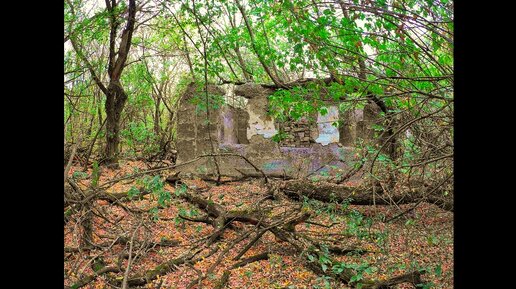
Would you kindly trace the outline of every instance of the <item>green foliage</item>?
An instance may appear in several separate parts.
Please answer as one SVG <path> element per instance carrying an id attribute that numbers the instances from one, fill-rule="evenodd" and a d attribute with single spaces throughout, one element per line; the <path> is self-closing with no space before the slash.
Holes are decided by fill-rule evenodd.
<path id="1" fill-rule="evenodd" d="M 155 221 L 159 220 L 159 211 L 158 207 L 154 207 L 150 209 L 149 212 L 150 213 L 153 220 Z"/>
<path id="2" fill-rule="evenodd" d="M 319 283 L 323 283 L 323 286 L 322 286 L 318 284 L 314 285 L 313 288 L 320 289 L 329 289 L 333 288 L 331 286 L 330 280 L 332 279 L 328 276 L 321 276 L 317 278 L 317 280 Z"/>
<path id="3" fill-rule="evenodd" d="M 174 193 L 176 197 L 180 197 L 182 195 L 187 192 L 187 186 L 185 184 L 181 184 L 180 186 L 175 189 Z"/>
<path id="4" fill-rule="evenodd" d="M 74 171 L 72 175 L 72 178 L 77 180 L 84 179 L 88 177 L 88 174 L 86 172 L 78 171 Z"/>
<path id="5" fill-rule="evenodd" d="M 432 234 L 427 237 L 427 241 L 429 245 L 438 245 L 439 241 L 435 234 Z"/>
<path id="6" fill-rule="evenodd" d="M 364 237 L 368 236 L 368 231 L 366 226 L 371 225 L 371 219 L 367 218 L 367 219 L 359 212 L 356 210 L 351 210 L 348 215 L 345 232 L 349 234 L 355 235 L 360 238 L 364 238 Z"/>
<path id="7" fill-rule="evenodd" d="M 132 186 L 127 193 L 129 198 L 132 199 L 137 196 L 141 193 L 136 187 Z"/>
<path id="8" fill-rule="evenodd" d="M 338 263 L 332 267 L 333 273 L 334 271 L 337 275 L 343 272 L 348 269 L 352 269 L 355 274 L 350 278 L 350 282 L 351 284 L 356 283 L 357 288 L 361 287 L 360 280 L 364 279 L 363 273 L 371 274 L 377 271 L 379 269 L 376 267 L 372 266 L 371 267 L 369 263 L 364 261 L 360 264 L 341 262 Z"/>
<path id="9" fill-rule="evenodd" d="M 151 215 L 154 220 L 159 220 L 159 208 L 166 208 L 170 204 L 172 197 L 170 192 L 164 189 L 165 184 L 159 175 L 153 176 L 155 177 L 147 176 L 137 180 L 137 184 L 144 188 L 142 190 L 149 192 L 155 198 L 157 202 L 157 206 L 153 207 L 150 211 Z M 131 198 L 140 194 L 139 190 L 133 187 L 128 191 L 128 196 Z"/>
<path id="10" fill-rule="evenodd" d="M 434 274 L 438 277 L 440 277 L 442 274 L 442 268 L 440 264 L 439 264 L 435 266 L 434 270 Z"/>
<path id="11" fill-rule="evenodd" d="M 164 181 L 162 181 L 160 176 L 158 175 L 157 175 L 152 178 L 148 177 L 145 178 L 143 182 L 145 190 L 150 191 L 157 199 L 158 205 L 162 207 L 166 207 L 168 203 L 171 199 L 171 195 L 170 192 L 169 192 L 164 189 Z"/>
<path id="12" fill-rule="evenodd" d="M 68 208 L 64 213 L 65 218 L 68 217 L 69 217 L 75 212 L 70 208 Z"/>
<path id="13" fill-rule="evenodd" d="M 154 132 L 152 127 L 143 122 L 130 122 L 127 127 L 120 132 L 125 142 L 129 149 L 128 153 L 134 154 L 138 151 L 145 155 L 156 153 L 159 148 L 157 144 L 158 136 L 156 136 Z"/>
<path id="14" fill-rule="evenodd" d="M 187 214 L 187 212 L 181 205 L 178 209 L 178 216 L 177 215 L 174 219 L 174 223 L 176 227 L 180 225 L 183 225 L 184 227 L 185 220 L 180 217 L 179 216 L 186 216 Z"/>
<path id="15" fill-rule="evenodd" d="M 326 272 L 328 268 L 328 266 L 331 266 L 331 261 L 328 256 L 326 252 L 324 253 L 326 254 L 320 254 L 319 257 L 318 261 L 321 266 L 321 269 L 324 271 L 322 272 Z"/>
<path id="16" fill-rule="evenodd" d="M 428 282 L 426 283 L 418 284 L 417 283 L 416 288 L 427 289 L 435 288 L 435 284 L 432 282 Z"/>
<path id="17" fill-rule="evenodd" d="M 284 140 L 288 137 L 288 134 L 282 131 L 278 131 L 278 133 L 277 133 L 271 138 L 273 141 L 278 143 Z"/>
<path id="18" fill-rule="evenodd" d="M 189 100 L 192 104 L 196 105 L 196 111 L 198 114 L 207 112 L 207 109 L 214 110 L 220 109 L 225 102 L 225 100 L 224 96 L 220 95 L 208 94 L 208 98 L 206 100 L 206 96 L 204 92 L 198 92 Z"/>
<path id="19" fill-rule="evenodd" d="M 272 95 L 269 96 L 269 112 L 273 117 L 279 121 L 283 121 L 292 120 L 296 121 L 305 116 L 308 120 L 314 120 L 314 113 L 321 112 L 321 114 L 327 112 L 326 108 L 322 107 L 322 101 L 319 96 L 320 92 L 318 86 L 308 88 L 302 87 L 295 87 L 289 90 L 280 89 L 275 91 Z"/>

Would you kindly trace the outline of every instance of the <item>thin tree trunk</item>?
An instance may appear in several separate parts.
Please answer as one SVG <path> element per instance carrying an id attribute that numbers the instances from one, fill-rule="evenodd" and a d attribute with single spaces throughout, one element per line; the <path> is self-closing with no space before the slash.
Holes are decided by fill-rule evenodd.
<path id="1" fill-rule="evenodd" d="M 240 51 L 240 46 L 237 41 L 235 44 L 235 48 L 234 50 L 237 57 L 238 62 L 244 76 L 245 81 L 247 82 L 252 81 L 252 76 L 247 69 L 244 61 Z M 234 19 L 233 20 L 226 5 L 226 9 L 229 22 L 232 28 L 232 29 L 236 29 L 236 25 Z M 235 16 L 234 13 L 233 16 Z"/>
<path id="2" fill-rule="evenodd" d="M 101 119 L 101 123 L 99 128 L 93 138 L 90 145 L 89 144 L 88 150 L 84 159 L 83 169 L 86 170 L 89 162 L 89 159 L 91 155 L 98 136 L 102 130 L 105 124 L 106 120 L 102 121 Z"/>
<path id="3" fill-rule="evenodd" d="M 92 131 L 94 119 L 95 119 L 95 115 L 92 114 L 90 120 L 87 131 L 86 130 L 86 135 L 89 136 L 90 136 Z"/>
<path id="4" fill-rule="evenodd" d="M 280 82 L 274 75 L 266 64 L 262 54 L 261 54 L 256 45 L 254 34 L 250 23 L 244 8 L 239 1 L 240 0 L 236 0 L 236 3 L 237 7 L 241 13 L 243 18 L 251 40 L 251 45 L 258 58 L 258 59 L 265 71 L 277 87 L 285 87 L 283 83 Z"/>
<path id="5" fill-rule="evenodd" d="M 156 96 L 155 112 L 154 117 L 154 132 L 157 138 L 158 137 L 160 136 L 160 112 L 159 108 L 160 106 L 161 100 L 160 96 Z"/>
<path id="6" fill-rule="evenodd" d="M 193 66 L 189 53 L 187 46 L 186 38 L 185 33 L 183 33 L 184 51 L 184 53 L 186 57 L 190 72 L 192 79 L 195 83 L 196 80 L 194 71 Z"/>

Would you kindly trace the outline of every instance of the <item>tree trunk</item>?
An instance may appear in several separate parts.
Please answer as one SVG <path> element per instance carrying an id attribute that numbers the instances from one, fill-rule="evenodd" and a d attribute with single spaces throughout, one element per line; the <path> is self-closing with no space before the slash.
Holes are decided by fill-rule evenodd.
<path id="1" fill-rule="evenodd" d="M 111 81 L 108 87 L 108 92 L 105 105 L 106 115 L 106 146 L 104 163 L 108 165 L 118 165 L 120 134 L 120 125 L 121 113 L 127 100 L 127 96 L 119 81 Z"/>

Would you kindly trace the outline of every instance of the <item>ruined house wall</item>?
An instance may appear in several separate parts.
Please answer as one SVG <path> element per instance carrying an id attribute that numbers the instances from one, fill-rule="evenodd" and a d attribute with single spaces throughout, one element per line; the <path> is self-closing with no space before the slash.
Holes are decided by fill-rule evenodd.
<path id="1" fill-rule="evenodd" d="M 250 139 L 256 135 L 260 135 L 268 139 L 275 135 L 278 131 L 274 119 L 267 114 L 268 106 L 268 102 L 267 97 L 274 91 L 261 89 L 252 86 L 252 88 L 246 89 L 235 90 L 236 95 L 251 97 L 246 106 L 246 110 L 249 115 L 249 120 L 247 134 L 248 139 Z"/>
<path id="2" fill-rule="evenodd" d="M 357 137 L 371 137 L 373 131 L 370 127 L 376 116 L 376 108 L 372 106 L 359 111 L 352 111 L 340 116 L 337 105 L 328 105 L 328 115 L 316 115 L 317 123 L 310 123 L 306 120 L 279 123 L 267 114 L 268 96 L 275 91 L 255 84 L 243 84 L 225 90 L 219 86 L 209 85 L 209 94 L 246 97 L 245 105 L 237 107 L 225 105 L 219 109 L 210 109 L 210 130 L 208 128 L 205 111 L 201 112 L 190 101 L 195 93 L 203 93 L 190 85 L 182 99 L 181 106 L 178 112 L 178 140 L 177 144 L 178 156 L 177 163 L 182 163 L 203 154 L 211 153 L 208 131 L 210 131 L 216 151 L 234 153 L 245 156 L 257 166 L 267 173 L 283 174 L 295 177 L 304 176 L 315 171 L 322 172 L 335 169 L 348 170 L 353 162 L 354 150 L 352 146 Z M 220 157 L 218 160 L 221 174 L 229 176 L 241 176 L 240 172 L 255 173 L 254 169 L 242 159 L 237 157 Z M 213 158 L 205 158 L 194 163 L 178 168 L 184 174 L 215 174 Z M 272 138 L 281 129 L 290 136 L 278 144 Z M 340 120 L 344 123 L 338 129 L 331 124 Z"/>
<path id="3" fill-rule="evenodd" d="M 345 146 L 353 146 L 357 139 L 364 139 L 369 140 L 376 136 L 372 125 L 378 122 L 378 116 L 381 110 L 375 103 L 369 103 L 362 109 L 355 109 L 346 111 L 341 118 L 343 121 L 342 125 L 338 128 L 339 134 L 339 142 Z"/>
<path id="4" fill-rule="evenodd" d="M 221 125 L 220 117 L 220 111 L 214 109 L 210 110 L 210 121 L 208 125 L 206 112 L 198 109 L 197 105 L 192 103 L 193 97 L 202 97 L 204 92 L 198 89 L 193 85 L 189 85 L 181 100 L 180 106 L 178 110 L 177 139 L 177 144 L 178 156 L 177 163 L 185 162 L 201 155 L 211 153 L 210 137 L 208 133 L 211 133 L 212 140 L 217 144 L 219 137 L 219 133 Z M 197 162 L 183 166 L 181 170 L 194 173 L 206 173 L 214 169 L 213 161 L 209 158 L 205 158 Z M 221 96 L 225 93 L 221 88 L 211 84 L 208 88 L 208 93 Z"/>

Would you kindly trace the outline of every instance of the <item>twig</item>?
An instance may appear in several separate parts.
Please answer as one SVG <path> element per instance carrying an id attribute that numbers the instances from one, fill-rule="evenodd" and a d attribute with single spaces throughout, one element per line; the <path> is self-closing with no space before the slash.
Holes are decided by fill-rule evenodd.
<path id="1" fill-rule="evenodd" d="M 257 233 L 257 234 L 254 239 L 249 242 L 244 248 L 237 256 L 232 259 L 235 260 L 235 261 L 242 257 L 261 237 L 261 236 L 270 229 L 266 228 Z"/>
<path id="2" fill-rule="evenodd" d="M 129 254 L 128 263 L 125 271 L 123 280 L 122 285 L 122 289 L 127 289 L 127 284 L 130 268 L 132 264 L 132 253 L 134 237 L 135 237 L 136 233 L 141 225 L 141 221 L 133 232 L 131 238 L 129 242 Z"/>
<path id="3" fill-rule="evenodd" d="M 70 157 L 65 168 L 64 173 L 64 182 L 65 184 L 68 178 L 68 174 L 72 164 L 74 156 L 75 156 L 77 148 L 77 144 L 74 144 L 72 148 L 71 156 Z"/>

